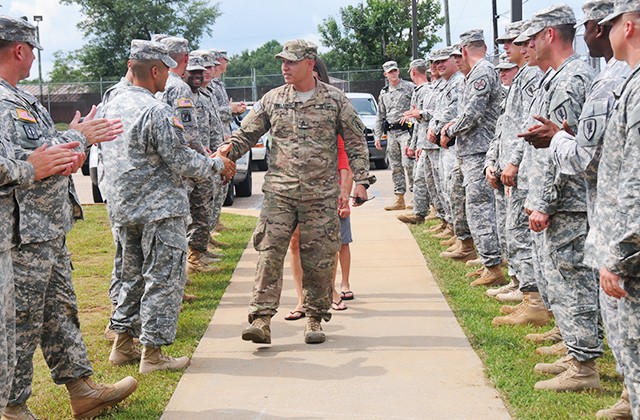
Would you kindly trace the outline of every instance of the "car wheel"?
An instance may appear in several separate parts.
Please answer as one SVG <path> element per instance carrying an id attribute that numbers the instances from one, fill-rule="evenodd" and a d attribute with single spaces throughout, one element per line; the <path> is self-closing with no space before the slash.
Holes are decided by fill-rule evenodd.
<path id="1" fill-rule="evenodd" d="M 233 184 L 229 184 L 227 194 L 223 203 L 223 206 L 232 206 L 235 200 L 235 188 Z"/>
<path id="2" fill-rule="evenodd" d="M 376 169 L 386 169 L 389 167 L 389 163 L 387 158 L 385 157 L 384 159 L 380 160 L 375 160 L 374 162 Z"/>
<path id="3" fill-rule="evenodd" d="M 252 172 L 250 164 L 244 181 L 236 185 L 235 190 L 237 197 L 250 197 L 252 194 Z"/>

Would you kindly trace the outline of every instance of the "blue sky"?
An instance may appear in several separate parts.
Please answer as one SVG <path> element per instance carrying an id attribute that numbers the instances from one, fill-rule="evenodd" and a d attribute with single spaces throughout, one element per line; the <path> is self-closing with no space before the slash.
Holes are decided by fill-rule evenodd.
<path id="1" fill-rule="evenodd" d="M 339 17 L 339 7 L 357 4 L 365 0 L 221 0 L 220 5 L 222 15 L 213 27 L 213 37 L 202 40 L 201 46 L 207 48 L 223 48 L 228 50 L 230 54 L 236 54 L 247 49 L 252 50 L 273 39 L 283 43 L 287 40 L 295 38 L 303 38 L 320 43 L 316 26 L 329 16 Z M 15 16 L 27 16 L 31 19 L 35 15 L 43 15 L 43 21 L 40 26 L 42 44 L 45 49 L 42 53 L 42 68 L 45 75 L 51 70 L 53 62 L 53 52 L 58 50 L 69 51 L 80 48 L 86 42 L 75 26 L 82 18 L 78 7 L 61 5 L 55 0 L 0 0 L 1 8 L 0 13 Z M 451 23 L 451 33 L 454 43 L 458 38 L 459 34 L 471 28 L 484 28 L 486 37 L 490 38 L 492 33 L 491 10 L 491 0 L 449 0 Z M 535 11 L 559 2 L 555 0 L 523 0 L 523 12 L 525 19 Z M 502 31 L 506 23 L 510 22 L 510 0 L 498 0 L 499 30 Z M 571 0 L 564 2 L 573 7 L 578 18 L 582 16 L 581 7 L 583 0 Z M 444 40 L 444 28 L 437 33 Z M 31 78 L 37 75 L 32 72 Z"/>

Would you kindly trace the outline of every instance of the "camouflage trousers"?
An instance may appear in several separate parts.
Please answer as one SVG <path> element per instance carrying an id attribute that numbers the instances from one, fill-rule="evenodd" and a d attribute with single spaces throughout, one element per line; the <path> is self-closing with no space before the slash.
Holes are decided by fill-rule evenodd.
<path id="1" fill-rule="evenodd" d="M 223 204 L 227 195 L 228 189 L 231 188 L 231 184 L 223 185 L 220 176 L 214 174 L 213 179 L 213 204 L 211 218 L 211 222 L 210 226 L 212 231 L 218 223 L 221 213 Z"/>
<path id="2" fill-rule="evenodd" d="M 449 149 L 443 149 L 439 151 L 439 156 L 438 169 L 439 175 L 438 180 L 440 185 L 439 189 L 440 193 L 441 202 L 445 216 L 444 219 L 449 223 L 455 225 L 452 207 L 452 201 L 453 175 L 454 169 L 457 163 L 456 151 L 455 146 Z"/>
<path id="3" fill-rule="evenodd" d="M 12 253 L 14 270 L 16 313 L 16 367 L 10 396 L 9 404 L 24 404 L 32 393 L 33 367 L 33 355 L 39 344 L 55 384 L 64 384 L 79 378 L 92 375 L 93 371 L 82 336 L 79 323 L 77 303 L 72 281 L 72 265 L 64 236 L 42 243 L 24 244 L 14 249 Z"/>
<path id="4" fill-rule="evenodd" d="M 484 169 L 485 153 L 479 153 L 459 157 L 460 168 L 464 178 L 466 214 L 469 227 L 477 249 L 484 266 L 491 267 L 498 265 L 502 262 L 502 258 L 496 222 L 495 204 L 492 190 L 484 175 Z"/>
<path id="5" fill-rule="evenodd" d="M 112 234 L 114 241 L 115 252 L 111 280 L 109 289 L 108 294 L 113 308 L 116 306 L 121 286 L 122 264 L 122 245 L 118 237 L 117 228 L 112 227 Z"/>
<path id="6" fill-rule="evenodd" d="M 419 215 L 425 217 L 429 210 L 430 195 L 427 186 L 424 167 L 425 167 L 425 157 L 423 152 L 420 158 L 414 160 L 415 164 L 413 171 L 414 180 L 413 183 L 413 214 Z"/>
<path id="7" fill-rule="evenodd" d="M 523 292 L 536 292 L 538 291 L 532 251 L 533 246 L 531 233 L 528 222 L 528 216 L 525 212 L 524 208 L 524 204 L 528 191 L 512 187 L 507 202 L 505 228 L 505 237 L 507 245 L 507 256 L 510 273 L 512 269 L 519 282 L 519 289 Z"/>
<path id="8" fill-rule="evenodd" d="M 117 228 L 122 247 L 122 265 L 121 286 L 116 308 L 111 320 L 110 328 L 119 333 L 125 332 L 134 337 L 139 337 L 142 345 L 156 347 L 172 344 L 175 338 L 179 313 L 186 279 L 186 255 L 187 249 L 186 222 L 184 217 L 174 217 L 143 224 L 121 226 Z"/>
<path id="9" fill-rule="evenodd" d="M 622 357 L 621 351 L 623 346 L 620 327 L 618 310 L 619 300 L 608 295 L 601 289 L 599 292 L 600 306 L 601 315 L 605 330 L 608 344 L 612 351 L 614 358 L 616 361 L 616 370 L 620 375 L 624 375 L 624 371 L 620 361 Z"/>
<path id="10" fill-rule="evenodd" d="M 495 215 L 496 221 L 496 227 L 498 235 L 501 254 L 504 258 L 508 257 L 506 231 L 506 219 L 507 215 L 508 197 L 506 196 L 504 187 L 501 183 L 498 189 L 492 189 L 494 196 Z M 510 276 L 516 276 L 515 271 L 509 261 L 508 272 Z"/>
<path id="11" fill-rule="evenodd" d="M 212 227 L 211 225 L 214 201 L 213 202 L 214 194 L 212 180 L 210 179 L 190 179 L 189 181 L 192 187 L 189 196 L 191 222 L 188 228 L 188 247 L 196 251 L 206 252 Z"/>
<path id="12" fill-rule="evenodd" d="M 13 269 L 11 255 L 11 250 L 0 251 L 0 414 L 4 409 L 8 400 L 12 382 L 16 360 L 15 341 L 15 301 L 14 290 Z"/>
<path id="13" fill-rule="evenodd" d="M 599 281 L 593 270 L 584 264 L 584 244 L 587 232 L 587 212 L 558 212 L 551 217 L 551 225 L 545 230 L 546 265 L 544 270 L 548 278 L 548 298 L 558 326 L 568 349 L 568 353 L 581 362 L 599 357 L 603 354 L 603 333 L 600 320 L 599 297 Z"/>
<path id="14" fill-rule="evenodd" d="M 388 132 L 387 145 L 387 153 L 389 160 L 395 194 L 405 194 L 407 190 L 407 177 L 409 180 L 410 189 L 412 189 L 413 181 L 413 160 L 408 157 L 405 153 L 405 148 L 409 142 L 411 137 L 408 131 L 393 130 Z"/>
<path id="15" fill-rule="evenodd" d="M 632 413 L 634 419 L 640 419 L 640 277 L 623 278 L 623 287 L 628 294 L 627 297 L 620 299 L 618 306 L 618 322 L 622 345 L 620 353 L 621 357 L 620 363 L 624 371 L 625 383 L 629 391 Z"/>
<path id="16" fill-rule="evenodd" d="M 464 179 L 460 166 L 456 160 L 455 166 L 453 168 L 450 181 L 451 185 L 450 201 L 455 235 L 458 239 L 463 240 L 470 239 L 472 236 L 467 217 L 467 211 L 465 201 L 465 189 L 463 181 Z"/>
<path id="17" fill-rule="evenodd" d="M 299 225 L 300 235 L 300 252 L 303 274 L 303 303 L 307 316 L 318 316 L 327 321 L 332 317 L 330 312 L 332 283 L 335 255 L 341 246 L 339 221 L 337 209 L 337 201 L 336 197 L 304 201 L 296 200 L 266 192 L 259 220 L 253 235 L 253 245 L 259 253 L 252 299 L 249 306 L 249 323 L 257 316 L 266 315 L 273 316 L 277 311 L 281 295 L 283 276 L 283 263 L 293 231 Z"/>
<path id="18" fill-rule="evenodd" d="M 430 198 L 430 202 L 434 207 L 436 211 L 436 217 L 443 219 L 445 218 L 444 206 L 442 202 L 439 168 L 440 162 L 440 149 L 423 149 L 421 159 L 423 155 L 425 160 L 424 165 L 424 175 L 428 193 Z"/>
<path id="19" fill-rule="evenodd" d="M 539 232 L 529 231 L 532 239 L 532 264 L 536 281 L 537 292 L 539 292 L 544 304 L 547 309 L 551 309 L 548 294 L 548 278 L 545 269 L 545 261 L 548 257 L 545 250 L 545 236 L 544 232 L 537 233 Z"/>

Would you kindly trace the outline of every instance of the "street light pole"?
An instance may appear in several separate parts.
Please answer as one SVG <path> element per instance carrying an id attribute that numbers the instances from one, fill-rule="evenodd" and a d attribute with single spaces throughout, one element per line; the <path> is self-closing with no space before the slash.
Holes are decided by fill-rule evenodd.
<path id="1" fill-rule="evenodd" d="M 418 59 L 418 42 L 417 11 L 417 0 L 412 0 L 412 53 L 413 59 Z"/>
<path id="2" fill-rule="evenodd" d="M 44 103 L 43 85 L 42 74 L 41 53 L 41 49 L 37 49 L 38 63 L 39 78 L 39 82 L 40 100 L 43 105 Z M 40 44 L 39 21 L 40 23 L 43 19 L 42 15 L 37 15 L 33 17 L 33 18 L 36 23 L 36 34 L 38 43 Z"/>

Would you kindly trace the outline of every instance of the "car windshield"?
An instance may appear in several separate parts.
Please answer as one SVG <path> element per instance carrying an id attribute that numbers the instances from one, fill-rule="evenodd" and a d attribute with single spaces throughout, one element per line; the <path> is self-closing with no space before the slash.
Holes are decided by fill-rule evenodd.
<path id="1" fill-rule="evenodd" d="M 376 110 L 373 98 L 349 98 L 356 111 L 360 115 L 376 115 Z"/>

